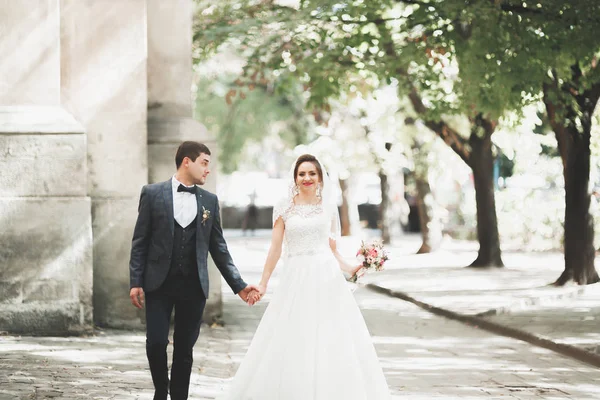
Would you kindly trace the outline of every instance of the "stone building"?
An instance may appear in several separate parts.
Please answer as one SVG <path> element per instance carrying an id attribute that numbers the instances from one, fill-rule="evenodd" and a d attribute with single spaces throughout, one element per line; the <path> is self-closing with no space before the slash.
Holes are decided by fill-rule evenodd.
<path id="1" fill-rule="evenodd" d="M 168 179 L 175 172 L 174 155 L 177 145 L 184 140 L 198 140 L 215 149 L 215 142 L 203 126 L 192 119 L 191 86 L 192 75 L 191 54 L 193 0 L 0 0 L 0 197 L 0 330 L 36 334 L 66 334 L 89 331 L 94 324 L 115 327 L 140 327 L 144 316 L 129 303 L 128 261 L 140 190 L 144 184 Z M 215 267 L 211 266 L 211 296 L 205 315 L 206 320 L 220 314 L 220 279 Z M 214 175 L 205 187 L 214 193 L 216 186 Z"/>

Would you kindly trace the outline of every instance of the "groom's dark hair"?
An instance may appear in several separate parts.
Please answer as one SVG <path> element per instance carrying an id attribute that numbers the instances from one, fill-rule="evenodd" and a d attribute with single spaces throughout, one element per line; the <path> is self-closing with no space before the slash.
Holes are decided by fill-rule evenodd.
<path id="1" fill-rule="evenodd" d="M 184 141 L 178 148 L 176 154 L 175 159 L 177 170 L 181 165 L 184 158 L 187 157 L 193 162 L 203 153 L 207 155 L 211 155 L 211 153 L 207 146 L 201 143 L 193 141 Z"/>

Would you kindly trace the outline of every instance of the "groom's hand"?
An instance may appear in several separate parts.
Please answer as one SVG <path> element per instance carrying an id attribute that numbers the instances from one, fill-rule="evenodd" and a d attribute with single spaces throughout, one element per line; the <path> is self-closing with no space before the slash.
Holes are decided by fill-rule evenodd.
<path id="1" fill-rule="evenodd" d="M 130 289 L 130 298 L 133 305 L 137 308 L 142 309 L 144 304 L 144 292 L 142 288 L 140 287 L 135 287 Z"/>
<path id="2" fill-rule="evenodd" d="M 238 296 L 245 302 L 251 305 L 253 305 L 249 303 L 249 297 L 250 293 L 251 293 L 258 290 L 258 288 L 254 285 L 248 285 L 238 293 Z"/>
<path id="3" fill-rule="evenodd" d="M 255 304 L 261 300 L 263 296 L 266 292 L 266 286 L 259 284 L 256 290 L 253 291 L 249 294 L 247 303 L 251 306 Z"/>

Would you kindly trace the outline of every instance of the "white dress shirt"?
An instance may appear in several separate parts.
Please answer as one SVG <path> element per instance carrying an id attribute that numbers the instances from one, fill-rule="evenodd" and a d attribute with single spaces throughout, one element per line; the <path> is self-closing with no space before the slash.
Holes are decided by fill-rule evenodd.
<path id="1" fill-rule="evenodd" d="M 173 175 L 172 182 L 173 201 L 174 213 L 174 219 L 185 229 L 196 217 L 198 211 L 196 195 L 186 192 L 178 192 L 177 189 L 181 183 Z"/>

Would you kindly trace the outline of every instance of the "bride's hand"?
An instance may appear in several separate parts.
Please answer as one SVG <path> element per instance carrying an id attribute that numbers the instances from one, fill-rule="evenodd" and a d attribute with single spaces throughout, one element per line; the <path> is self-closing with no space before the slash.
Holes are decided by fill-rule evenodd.
<path id="1" fill-rule="evenodd" d="M 267 285 L 262 283 L 258 285 L 258 289 L 261 295 L 261 297 L 265 294 L 267 289 Z"/>
<path id="2" fill-rule="evenodd" d="M 353 266 L 349 268 L 348 273 L 351 275 L 345 279 L 351 282 L 355 283 L 357 282 L 359 277 L 363 275 L 364 275 L 364 269 L 362 265 L 357 265 L 359 266 Z"/>
<path id="3" fill-rule="evenodd" d="M 350 272 L 351 273 L 351 277 L 355 276 L 360 270 L 363 266 L 361 263 L 360 265 L 354 266 L 352 268 Z"/>
<path id="4" fill-rule="evenodd" d="M 258 292 L 258 291 L 255 290 L 250 293 L 247 300 L 247 304 L 251 306 L 257 303 L 260 299 Z"/>
<path id="5" fill-rule="evenodd" d="M 255 290 L 249 295 L 248 300 L 248 304 L 252 306 L 262 299 L 262 297 L 266 291 L 266 285 L 259 284 L 257 287 L 257 290 Z"/>

